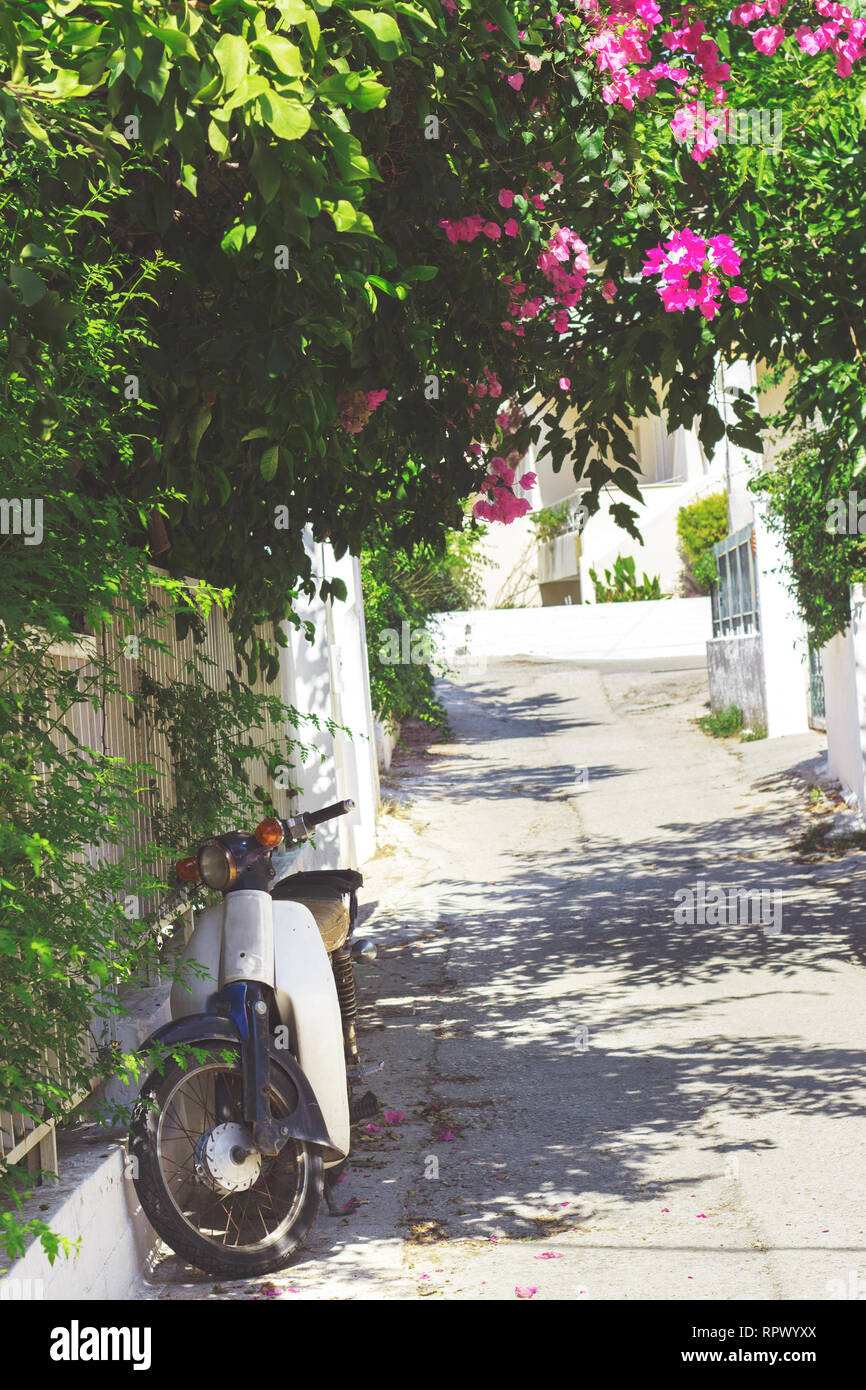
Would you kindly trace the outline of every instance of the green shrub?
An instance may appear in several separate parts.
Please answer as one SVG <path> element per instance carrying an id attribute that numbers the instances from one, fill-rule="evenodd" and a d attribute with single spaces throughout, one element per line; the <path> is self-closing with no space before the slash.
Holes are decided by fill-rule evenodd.
<path id="1" fill-rule="evenodd" d="M 860 533 L 866 495 L 862 460 L 838 438 L 826 432 L 805 431 L 791 448 L 775 460 L 773 468 L 757 476 L 750 485 L 751 489 L 768 499 L 768 524 L 782 536 L 789 559 L 792 592 L 809 633 L 810 644 L 817 650 L 850 624 L 850 584 L 866 582 L 866 536 Z M 855 527 L 851 527 L 848 515 L 853 493 Z M 833 518 L 838 509 L 842 511 L 838 527 Z"/>
<path id="2" fill-rule="evenodd" d="M 699 716 L 696 722 L 703 731 L 717 738 L 728 738 L 742 732 L 743 728 L 744 718 L 741 708 L 732 702 L 726 709 L 709 715 Z"/>
<path id="3" fill-rule="evenodd" d="M 613 572 L 605 570 L 605 578 L 602 582 L 594 569 L 589 569 L 590 577 L 594 587 L 596 603 L 602 603 L 664 599 L 672 597 L 662 592 L 659 575 L 650 579 L 644 571 L 641 583 L 636 582 L 635 562 L 633 557 L 618 556 L 615 561 Z"/>
<path id="4" fill-rule="evenodd" d="M 677 529 L 681 552 L 685 564 L 684 579 L 687 588 L 693 588 L 699 593 L 708 594 L 717 576 L 716 560 L 712 553 L 712 547 L 726 536 L 728 528 L 726 493 L 716 493 L 679 509 L 677 520 Z"/>

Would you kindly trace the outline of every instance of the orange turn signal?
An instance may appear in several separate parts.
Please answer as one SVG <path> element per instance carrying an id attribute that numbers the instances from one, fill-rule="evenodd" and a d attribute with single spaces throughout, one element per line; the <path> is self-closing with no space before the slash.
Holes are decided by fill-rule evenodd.
<path id="1" fill-rule="evenodd" d="M 175 867 L 177 876 L 181 881 L 190 882 L 194 882 L 198 880 L 199 876 L 199 871 L 196 857 L 193 856 L 177 861 Z"/>
<path id="2" fill-rule="evenodd" d="M 261 821 L 254 832 L 255 838 L 259 844 L 271 849 L 277 847 L 283 839 L 283 830 L 280 821 L 276 818 L 271 817 Z"/>

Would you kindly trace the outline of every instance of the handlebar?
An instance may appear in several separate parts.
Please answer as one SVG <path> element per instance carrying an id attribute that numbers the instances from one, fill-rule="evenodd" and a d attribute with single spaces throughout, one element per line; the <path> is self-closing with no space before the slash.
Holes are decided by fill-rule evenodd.
<path id="1" fill-rule="evenodd" d="M 346 814 L 354 808 L 355 804 L 352 799 L 345 799 L 317 811 L 303 813 L 304 823 L 311 829 L 326 821 Z"/>
<path id="2" fill-rule="evenodd" d="M 352 799 L 346 799 L 314 812 L 306 812 L 282 821 L 286 838 L 297 842 L 306 839 L 315 827 L 327 821 L 348 813 L 354 809 L 355 804 Z"/>

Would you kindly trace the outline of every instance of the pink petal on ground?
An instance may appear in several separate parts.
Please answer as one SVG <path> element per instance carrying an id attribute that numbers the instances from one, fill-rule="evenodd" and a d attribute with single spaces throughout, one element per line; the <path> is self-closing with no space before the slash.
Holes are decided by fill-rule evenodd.
<path id="1" fill-rule="evenodd" d="M 366 1132 L 375 1133 L 382 1132 L 380 1127 L 376 1125 L 371 1122 L 364 1127 Z"/>
<path id="2" fill-rule="evenodd" d="M 537 1287 L 527 1286 L 515 1286 L 515 1293 L 518 1298 L 532 1298 L 538 1291 Z"/>
<path id="3" fill-rule="evenodd" d="M 405 1117 L 405 1112 L 401 1111 L 385 1110 L 384 1115 L 384 1119 L 388 1125 L 393 1125 L 401 1123 Z"/>
<path id="4" fill-rule="evenodd" d="M 543 1252 L 533 1257 L 536 1259 L 545 1260 L 563 1258 L 562 1253 L 552 1252 Z"/>

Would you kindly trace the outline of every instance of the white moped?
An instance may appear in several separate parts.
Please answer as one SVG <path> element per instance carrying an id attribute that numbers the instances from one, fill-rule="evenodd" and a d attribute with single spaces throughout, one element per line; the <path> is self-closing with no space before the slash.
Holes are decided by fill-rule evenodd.
<path id="1" fill-rule="evenodd" d="M 252 835 L 232 831 L 203 843 L 196 856 L 178 863 L 178 878 L 220 891 L 223 901 L 200 914 L 184 955 L 184 969 L 171 990 L 171 1022 L 154 1032 L 142 1048 L 161 1059 L 142 1087 L 129 1132 L 134 1184 L 144 1211 L 164 1243 L 195 1266 L 212 1273 L 239 1276 L 269 1273 L 285 1266 L 314 1223 L 324 1190 L 333 1207 L 326 1176 L 335 1178 L 349 1151 L 351 1120 L 375 1113 L 379 1103 L 370 1091 L 351 1108 L 348 1084 L 379 1068 L 361 1066 L 355 1035 L 354 959 L 374 957 L 373 945 L 351 946 L 361 875 L 351 870 L 284 875 L 316 825 L 353 809 L 348 799 L 314 813 L 262 821 Z"/>

